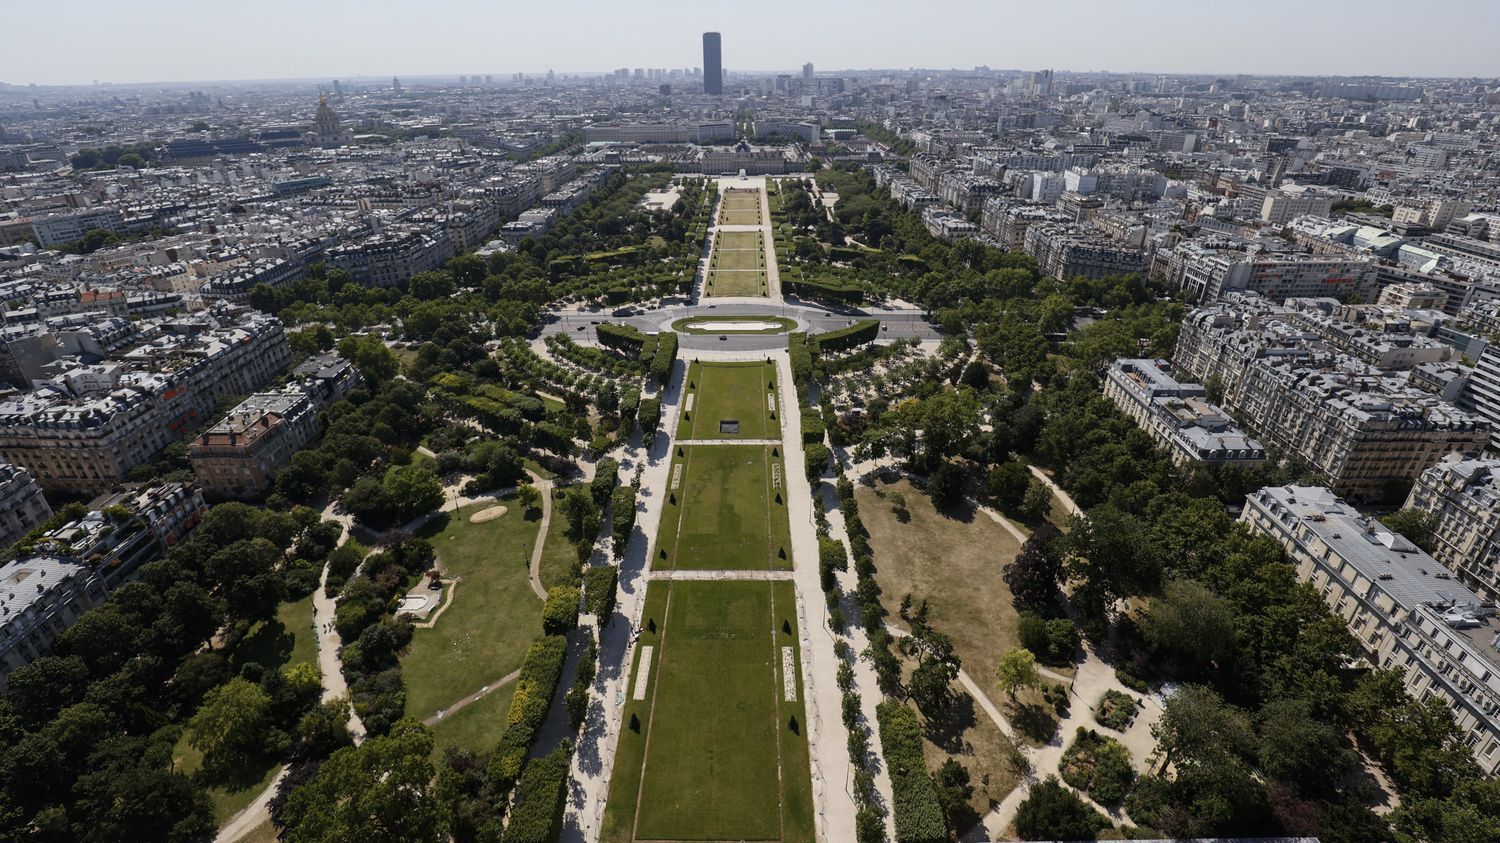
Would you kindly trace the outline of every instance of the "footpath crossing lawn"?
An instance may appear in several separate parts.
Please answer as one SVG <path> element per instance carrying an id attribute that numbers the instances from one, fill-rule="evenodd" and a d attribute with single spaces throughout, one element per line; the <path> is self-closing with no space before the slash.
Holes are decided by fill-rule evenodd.
<path id="1" fill-rule="evenodd" d="M 730 363 L 726 362 L 694 363 L 689 366 L 677 434 L 677 439 L 780 439 L 780 418 L 772 418 L 772 399 L 778 398 L 775 366 L 762 362 Z M 719 423 L 726 420 L 739 421 L 738 433 L 725 432 Z"/>
<path id="2" fill-rule="evenodd" d="M 809 841 L 814 839 L 809 761 L 798 653 L 794 587 L 791 582 L 723 581 L 655 582 L 648 589 L 609 797 L 604 820 L 604 841 L 724 840 Z M 787 700 L 782 648 L 790 648 L 793 701 Z M 640 664 L 649 645 L 652 653 L 642 672 Z"/>
<path id="3" fill-rule="evenodd" d="M 668 488 L 653 565 L 656 570 L 791 570 L 790 531 L 784 481 L 786 469 L 778 446 L 750 445 L 677 445 L 669 471 Z"/>

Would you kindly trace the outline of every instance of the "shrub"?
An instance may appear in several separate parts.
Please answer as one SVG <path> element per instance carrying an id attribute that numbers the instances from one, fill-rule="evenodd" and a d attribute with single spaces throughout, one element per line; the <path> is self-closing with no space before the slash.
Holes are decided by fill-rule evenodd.
<path id="1" fill-rule="evenodd" d="M 1123 801 L 1134 777 L 1129 750 L 1118 741 L 1093 731 L 1078 727 L 1074 741 L 1062 757 L 1059 770 L 1064 781 L 1075 788 L 1086 792 L 1098 802 L 1105 805 L 1115 805 Z"/>
<path id="2" fill-rule="evenodd" d="M 824 445 L 819 443 L 806 446 L 805 454 L 805 469 L 810 482 L 816 482 L 828 464 L 830 457 L 830 450 Z"/>
<path id="3" fill-rule="evenodd" d="M 1055 777 L 1049 776 L 1046 780 L 1032 788 L 1026 800 L 1022 802 L 1017 811 L 1015 825 L 1018 836 L 1023 840 L 1095 840 L 1098 832 L 1108 821 L 1076 795 L 1062 786 Z"/>
<path id="4" fill-rule="evenodd" d="M 1026 613 L 1020 616 L 1019 635 L 1023 647 L 1033 652 L 1044 663 L 1059 665 L 1072 663 L 1079 642 L 1079 637 L 1076 628 L 1068 618 L 1045 620 L 1033 614 Z"/>
<path id="5" fill-rule="evenodd" d="M 607 625 L 615 604 L 618 579 L 618 571 L 613 565 L 601 565 L 588 568 L 584 576 L 585 609 L 596 618 L 600 626 Z"/>
<path id="6" fill-rule="evenodd" d="M 550 635 L 557 635 L 576 628 L 579 612 L 578 608 L 580 593 L 579 588 L 567 586 L 556 586 L 548 591 L 543 610 L 543 630 Z"/>
<path id="7" fill-rule="evenodd" d="M 1102 696 L 1095 710 L 1095 719 L 1099 724 L 1120 732 L 1127 730 L 1140 710 L 1137 702 L 1127 694 L 1110 689 Z"/>
<path id="8" fill-rule="evenodd" d="M 504 843 L 548 843 L 560 837 L 570 758 L 571 747 L 565 744 L 551 753 L 528 764 L 519 782 L 502 839 Z"/>
<path id="9" fill-rule="evenodd" d="M 1149 693 L 1149 684 L 1143 679 L 1129 672 L 1122 668 L 1115 669 L 1115 675 L 1117 679 L 1121 684 L 1130 689 L 1142 694 Z"/>
<path id="10" fill-rule="evenodd" d="M 633 486 L 620 486 L 613 491 L 611 507 L 613 550 L 617 557 L 624 552 L 635 523 L 636 513 L 636 492 Z"/>
<path id="11" fill-rule="evenodd" d="M 490 780 L 502 794 L 507 793 L 520 776 L 536 734 L 545 719 L 551 699 L 562 672 L 566 655 L 567 641 L 562 636 L 544 635 L 535 640 L 529 648 L 518 677 L 507 716 L 505 729 L 491 759 L 489 770 Z"/>
<path id="12" fill-rule="evenodd" d="M 925 766 L 922 751 L 922 729 L 917 713 L 900 701 L 888 700 L 879 704 L 877 712 L 881 746 L 888 765 L 891 779 L 896 842 L 901 843 L 941 843 L 948 840 L 947 826 L 934 783 Z"/>

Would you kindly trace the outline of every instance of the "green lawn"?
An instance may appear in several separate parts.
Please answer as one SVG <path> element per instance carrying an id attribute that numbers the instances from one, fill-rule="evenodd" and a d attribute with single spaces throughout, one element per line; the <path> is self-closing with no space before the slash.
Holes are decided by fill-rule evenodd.
<path id="1" fill-rule="evenodd" d="M 554 497 L 552 514 L 539 567 L 539 575 L 544 587 L 549 589 L 557 585 L 576 585 L 574 571 L 577 564 L 577 556 L 575 548 L 566 535 L 567 520 L 560 510 L 556 496 Z M 568 487 L 560 487 L 564 490 Z"/>
<path id="2" fill-rule="evenodd" d="M 279 669 L 290 664 L 303 663 L 317 664 L 317 647 L 313 624 L 312 599 L 310 595 L 297 601 L 281 603 L 275 618 L 257 624 L 229 657 L 230 668 L 237 673 L 245 663 L 255 662 L 269 669 Z"/>
<path id="3" fill-rule="evenodd" d="M 439 721 L 431 727 L 434 735 L 434 760 L 441 759 L 446 748 L 451 747 L 479 752 L 492 751 L 497 743 L 510 707 L 514 690 L 513 682 L 493 689 L 485 696 Z"/>
<path id="4" fill-rule="evenodd" d="M 721 297 L 760 297 L 768 295 L 766 272 L 759 270 L 713 270 L 708 274 L 706 295 Z"/>
<path id="5" fill-rule="evenodd" d="M 780 438 L 780 421 L 771 417 L 771 398 L 775 397 L 776 371 L 771 364 L 757 362 L 741 363 L 694 363 L 689 366 L 683 412 L 677 431 L 678 439 L 757 439 Z M 720 420 L 733 419 L 740 422 L 739 434 L 721 433 Z M 692 408 L 688 412 L 686 402 L 692 396 Z"/>
<path id="6" fill-rule="evenodd" d="M 754 190 L 731 190 L 726 192 L 722 201 L 719 222 L 726 225 L 761 225 L 761 190 Z"/>
<path id="7" fill-rule="evenodd" d="M 507 510 L 501 518 L 475 525 L 468 518 L 490 504 L 476 504 L 429 523 L 419 534 L 431 541 L 449 576 L 460 578 L 455 595 L 433 629 L 417 629 L 401 665 L 407 689 L 407 714 L 422 719 L 520 667 L 527 646 L 540 630 L 541 602 L 530 589 L 528 574 L 530 551 L 537 538 L 539 520 L 526 520 L 514 496 L 504 500 Z"/>
<path id="8" fill-rule="evenodd" d="M 797 702 L 784 700 L 781 670 L 781 647 L 797 647 L 794 588 L 790 582 L 685 582 L 653 583 L 648 590 L 640 644 L 655 647 L 644 700 L 635 700 L 634 667 L 603 829 L 604 840 L 757 840 L 810 841 L 814 839 L 810 776 L 801 675 L 795 676 Z"/>
<path id="9" fill-rule="evenodd" d="M 771 316 L 748 315 L 746 316 L 728 316 L 686 317 L 673 322 L 672 329 L 677 332 L 693 335 L 736 334 L 756 334 L 761 335 L 787 333 L 796 329 L 796 321 L 788 318 Z M 729 326 L 733 323 L 756 322 L 772 323 L 772 327 L 749 329 Z"/>
<path id="10" fill-rule="evenodd" d="M 232 781 L 215 784 L 206 788 L 211 803 L 216 823 L 221 824 L 246 807 L 268 786 L 282 765 L 281 760 L 269 756 L 232 771 Z M 173 768 L 191 777 L 202 768 L 203 754 L 188 743 L 188 736 L 186 730 L 173 749 Z"/>
<path id="11" fill-rule="evenodd" d="M 669 477 L 678 477 L 677 489 L 669 478 L 654 567 L 660 569 L 709 570 L 790 570 L 792 566 L 785 490 L 775 488 L 778 470 L 784 479 L 786 470 L 778 446 L 727 445 L 685 446 L 675 449 Z"/>

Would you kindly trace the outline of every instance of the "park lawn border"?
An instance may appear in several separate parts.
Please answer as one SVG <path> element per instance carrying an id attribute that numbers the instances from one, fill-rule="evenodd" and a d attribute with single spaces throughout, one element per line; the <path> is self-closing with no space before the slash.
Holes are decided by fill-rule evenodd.
<path id="1" fill-rule="evenodd" d="M 774 335 L 795 331 L 797 327 L 796 321 L 790 318 L 773 316 L 743 315 L 739 316 L 716 315 L 685 317 L 675 320 L 671 324 L 671 330 L 695 336 L 722 334 L 745 335 Z M 730 323 L 746 321 L 775 322 L 778 327 L 752 330 L 728 328 L 688 328 L 691 323 L 716 322 Z"/>

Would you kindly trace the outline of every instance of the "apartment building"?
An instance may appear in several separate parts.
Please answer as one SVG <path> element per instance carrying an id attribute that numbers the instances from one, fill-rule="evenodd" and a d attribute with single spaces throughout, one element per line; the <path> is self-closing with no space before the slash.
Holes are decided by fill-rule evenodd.
<path id="1" fill-rule="evenodd" d="M 317 414 L 312 400 L 296 386 L 284 391 L 252 394 L 189 445 L 189 458 L 195 475 L 206 493 L 227 498 L 244 498 L 257 496 L 268 489 L 275 472 L 290 462 L 292 455 L 312 441 L 319 433 Z"/>
<path id="2" fill-rule="evenodd" d="M 1241 431 L 1223 410 L 1208 401 L 1205 388 L 1199 384 L 1178 382 L 1173 376 L 1170 364 L 1162 360 L 1123 358 L 1115 361 L 1105 375 L 1103 393 L 1170 455 L 1174 463 L 1181 465 L 1200 463 L 1257 467 L 1265 462 L 1265 448 Z"/>
<path id="3" fill-rule="evenodd" d="M 42 247 L 46 248 L 81 239 L 89 230 L 103 229 L 122 235 L 126 230 L 125 219 L 119 210 L 112 208 L 90 208 L 41 216 L 32 219 L 32 226 L 35 236 Z"/>
<path id="4" fill-rule="evenodd" d="M 326 257 L 330 266 L 346 270 L 355 281 L 366 286 L 386 288 L 404 285 L 415 274 L 438 269 L 454 255 L 453 241 L 446 232 L 435 233 L 422 226 L 399 226 L 329 249 Z"/>
<path id="5" fill-rule="evenodd" d="M 284 371 L 291 355 L 280 321 L 243 307 L 210 311 L 160 323 L 149 341 L 102 364 L 69 367 L 47 380 L 37 381 L 35 389 L 0 402 L 0 459 L 27 467 L 44 490 L 80 494 L 98 494 L 124 481 L 132 468 L 149 461 L 208 417 L 220 396 L 253 392 Z"/>
<path id="6" fill-rule="evenodd" d="M 1287 224 L 1297 217 L 1305 215 L 1330 216 L 1333 204 L 1337 198 L 1336 194 L 1298 185 L 1289 185 L 1284 187 L 1268 190 L 1260 208 L 1260 219 L 1271 225 L 1278 226 Z"/>
<path id="7" fill-rule="evenodd" d="M 1254 532 L 1268 536 L 1282 546 L 1300 579 L 1318 590 L 1332 611 L 1344 619 L 1374 665 L 1403 674 L 1407 692 L 1417 699 L 1437 698 L 1447 705 L 1481 768 L 1489 775 L 1500 770 L 1500 625 L 1479 596 L 1454 578 L 1449 570 L 1401 536 L 1357 511 L 1326 488 L 1286 486 L 1264 488 L 1248 496 L 1240 520 Z"/>
<path id="8" fill-rule="evenodd" d="M 1081 277 L 1093 279 L 1130 274 L 1144 273 L 1146 266 L 1144 254 L 1140 250 L 1119 246 L 1093 235 L 1076 226 L 1052 224 L 1029 225 L 1026 229 L 1024 251 L 1035 259 L 1041 273 L 1063 280 Z"/>
<path id="9" fill-rule="evenodd" d="M 1410 383 L 1406 372 L 1387 372 L 1334 348 L 1281 312 L 1244 300 L 1232 300 L 1194 310 L 1185 318 L 1172 361 L 1178 368 L 1203 382 L 1223 384 L 1223 405 L 1268 445 L 1299 456 L 1322 473 L 1340 494 L 1361 499 L 1387 498 L 1396 482 L 1414 481 L 1425 469 L 1450 452 L 1478 453 L 1489 440 L 1493 427 L 1491 421 L 1461 409 Z"/>
<path id="10" fill-rule="evenodd" d="M 1471 587 L 1492 600 L 1500 599 L 1500 460 L 1490 457 L 1468 458 L 1460 454 L 1450 454 L 1423 472 L 1414 485 L 1404 506 L 1429 513 L 1435 520 L 1433 555 Z"/>
<path id="11" fill-rule="evenodd" d="M 11 672 L 50 653 L 57 637 L 85 613 L 106 600 L 106 589 L 98 575 L 89 567 L 64 558 L 40 556 L 0 564 L 0 690 L 4 689 Z"/>
<path id="12" fill-rule="evenodd" d="M 0 462 L 0 548 L 8 547 L 53 514 L 39 486 L 24 467 Z"/>
<path id="13" fill-rule="evenodd" d="M 1342 299 L 1359 290 L 1366 281 L 1372 263 L 1369 258 L 1355 256 L 1252 252 L 1223 245 L 1189 242 L 1175 246 L 1167 260 L 1166 281 L 1186 291 L 1196 302 L 1211 302 L 1235 292 L 1252 292 L 1277 301 L 1293 297 L 1332 297 Z"/>

